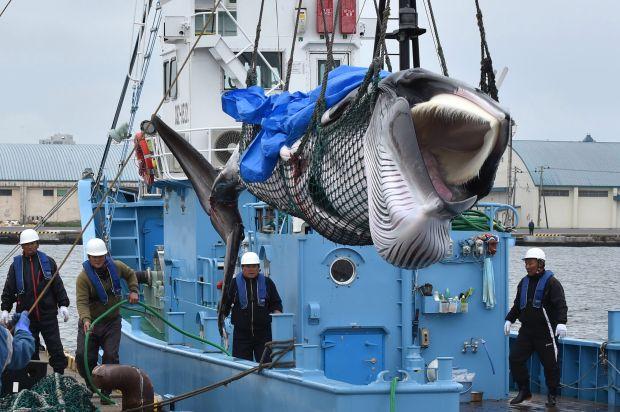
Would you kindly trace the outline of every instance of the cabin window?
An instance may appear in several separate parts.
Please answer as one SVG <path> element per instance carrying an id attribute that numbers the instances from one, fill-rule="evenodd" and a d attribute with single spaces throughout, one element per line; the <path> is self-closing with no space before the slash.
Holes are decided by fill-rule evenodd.
<path id="1" fill-rule="evenodd" d="M 282 77 L 282 53 L 278 52 L 262 52 L 262 54 L 269 65 L 266 64 L 260 56 L 257 56 L 256 67 L 257 81 L 257 85 L 267 89 L 271 89 L 273 88 L 280 89 L 279 81 Z M 252 52 L 244 52 L 239 58 L 245 69 L 249 71 L 252 59 Z M 224 72 L 224 89 L 228 90 L 236 88 L 231 78 Z M 270 70 L 269 66 L 274 69 L 275 74 Z M 239 79 L 244 83 L 245 83 L 245 79 Z"/>
<path id="2" fill-rule="evenodd" d="M 262 233 L 275 233 L 279 222 L 276 222 L 276 218 L 275 213 L 273 208 L 269 207 L 265 208 L 256 208 L 256 226 L 258 231 Z"/>
<path id="3" fill-rule="evenodd" d="M 341 285 L 347 285 L 351 284 L 354 280 L 356 275 L 356 268 L 354 263 L 350 260 L 346 258 L 339 258 L 334 260 L 330 266 L 330 277 L 336 284 Z"/>
<path id="4" fill-rule="evenodd" d="M 171 86 L 177 75 L 177 61 L 175 57 L 171 59 L 163 62 L 163 67 L 164 93 L 166 96 L 166 100 L 176 100 L 178 93 L 178 80 L 171 89 Z M 170 89 L 169 93 L 166 92 Z"/>
<path id="5" fill-rule="evenodd" d="M 54 189 L 43 189 L 43 196 L 47 197 L 48 196 L 54 196 Z"/>
<path id="6" fill-rule="evenodd" d="M 579 198 L 580 197 L 608 197 L 608 191 L 596 190 L 582 190 L 580 189 L 578 193 Z"/>
<path id="7" fill-rule="evenodd" d="M 230 11 L 230 16 L 224 11 L 218 11 L 217 16 L 217 34 L 218 34 L 224 37 L 235 36 L 237 35 L 237 26 L 233 20 L 237 19 L 237 11 Z M 196 10 L 196 14 L 194 19 L 195 31 L 195 35 L 200 35 L 203 31 L 206 25 L 209 24 L 204 34 L 211 34 L 215 33 L 215 28 L 216 22 L 210 17 L 212 14 L 212 10 Z"/>
<path id="8" fill-rule="evenodd" d="M 0 189 L 0 196 L 12 196 L 12 189 Z"/>
<path id="9" fill-rule="evenodd" d="M 68 191 L 68 189 L 64 188 L 59 188 L 57 189 L 56 190 L 56 195 L 61 197 L 64 196 L 65 196 Z"/>

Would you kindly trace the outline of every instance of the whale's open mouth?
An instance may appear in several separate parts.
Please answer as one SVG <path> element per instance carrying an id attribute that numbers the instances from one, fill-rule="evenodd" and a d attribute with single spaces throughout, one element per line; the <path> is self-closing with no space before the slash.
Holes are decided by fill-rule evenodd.
<path id="1" fill-rule="evenodd" d="M 410 109 L 420 151 L 432 184 L 438 194 L 443 200 L 451 202 L 463 200 L 479 193 L 468 193 L 464 186 L 468 182 L 478 177 L 485 162 L 496 146 L 500 137 L 501 118 L 495 113 L 476 104 L 466 97 L 465 92 L 455 94 L 440 94 L 423 103 L 419 104 Z"/>
<path id="2" fill-rule="evenodd" d="M 383 92 L 378 99 L 365 142 L 365 161 L 369 192 L 369 225 L 373 242 L 380 255 L 398 267 L 412 269 L 425 267 L 440 260 L 449 249 L 450 220 L 468 209 L 478 200 L 487 195 L 492 188 L 497 168 L 507 144 L 510 121 L 509 115 L 485 95 L 454 80 L 418 69 L 393 74 L 379 84 Z"/>

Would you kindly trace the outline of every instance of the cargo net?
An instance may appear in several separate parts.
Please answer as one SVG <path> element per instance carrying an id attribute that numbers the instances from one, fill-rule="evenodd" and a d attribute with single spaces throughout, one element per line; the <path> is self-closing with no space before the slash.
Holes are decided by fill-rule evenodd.
<path id="1" fill-rule="evenodd" d="M 372 244 L 368 221 L 368 207 L 367 186 L 364 168 L 364 136 L 370 121 L 377 93 L 378 75 L 377 64 L 373 63 L 358 91 L 357 97 L 352 101 L 339 118 L 325 125 L 321 125 L 321 116 L 324 111 L 324 100 L 318 99 L 314 115 L 297 151 L 288 161 L 279 160 L 272 174 L 264 183 L 245 183 L 248 190 L 260 199 L 273 207 L 304 220 L 323 236 L 337 243 L 351 245 L 365 245 Z M 243 124 L 240 152 L 244 151 L 259 132 L 261 126 Z"/>
<path id="2" fill-rule="evenodd" d="M 93 393 L 84 386 L 80 384 L 73 378 L 54 373 L 55 374 L 46 377 L 41 380 L 30 390 L 23 390 L 18 393 L 0 399 L 0 411 L 7 412 L 37 411 L 48 412 L 54 411 L 81 412 L 96 411 L 96 407 L 89 401 Z"/>

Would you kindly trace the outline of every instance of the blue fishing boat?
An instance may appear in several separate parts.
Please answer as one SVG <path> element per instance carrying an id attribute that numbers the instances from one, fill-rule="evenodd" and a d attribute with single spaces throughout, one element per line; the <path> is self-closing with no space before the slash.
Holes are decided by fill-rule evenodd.
<path id="1" fill-rule="evenodd" d="M 462 403 L 481 397 L 486 402 L 507 400 L 511 386 L 508 368 L 509 341 L 501 327 L 511 298 L 508 294 L 508 260 L 514 237 L 497 221 L 501 214 L 514 212 L 509 205 L 476 202 L 476 212 L 459 213 L 431 264 L 393 264 L 372 244 L 337 241 L 294 213 L 264 200 L 259 187 L 249 184 L 227 208 L 238 208 L 243 230 L 240 252 L 253 251 L 259 255 L 263 272 L 274 281 L 283 300 L 284 313 L 271 315 L 275 365 L 256 371 L 257 363 L 232 357 L 203 340 L 226 346 L 230 343 L 221 337 L 218 307 L 228 275 L 238 264 L 207 213 L 198 183 L 167 140 L 147 123 L 130 143 L 135 145 L 136 159 L 143 181 L 138 189 L 112 184 L 112 191 L 96 176 L 86 176 L 78 186 L 85 241 L 95 236 L 107 240 L 112 256 L 147 274 L 141 281 L 141 299 L 167 320 L 169 325 L 153 315 L 124 311 L 120 362 L 137 366 L 148 374 L 157 393 L 171 399 L 201 387 L 205 391 L 174 402 L 175 410 L 300 410 L 368 411 L 398 409 L 457 411 Z M 145 9 L 145 19 L 160 36 L 164 75 L 164 98 L 158 115 L 217 171 L 225 168 L 249 130 L 221 111 L 220 93 L 245 86 L 247 70 L 254 68 L 258 84 L 268 96 L 284 91 L 319 89 L 330 59 L 343 66 L 362 63 L 363 48 L 383 48 L 372 30 L 379 19 L 361 19 L 363 5 L 355 1 L 234 1 L 170 0 Z M 564 339 L 561 343 L 563 395 L 614 405 L 620 401 L 616 393 L 616 360 L 620 318 L 610 313 L 610 343 Z M 544 391 L 542 372 L 534 358 L 531 367 L 533 391 Z M 262 28 L 260 47 L 253 53 L 257 15 Z M 227 319 L 223 328 L 230 337 L 235 331 Z M 324 37 L 331 38 L 333 52 L 327 52 Z M 182 334 L 179 330 L 202 337 L 202 342 Z M 152 49 L 153 39 L 142 42 Z"/>

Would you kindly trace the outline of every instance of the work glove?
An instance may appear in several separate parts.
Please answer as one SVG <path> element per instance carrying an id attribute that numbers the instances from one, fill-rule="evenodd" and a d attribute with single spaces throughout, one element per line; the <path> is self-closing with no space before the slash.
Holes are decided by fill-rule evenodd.
<path id="1" fill-rule="evenodd" d="M 504 333 L 507 337 L 510 333 L 510 329 L 511 329 L 512 322 L 508 321 L 506 321 L 504 325 Z"/>
<path id="2" fill-rule="evenodd" d="M 9 321 L 10 317 L 9 316 L 9 312 L 5 310 L 3 310 L 0 315 L 0 323 L 4 325 L 4 326 L 8 326 Z"/>
<path id="3" fill-rule="evenodd" d="M 30 324 L 29 314 L 28 311 L 23 311 L 19 316 L 19 318 L 15 326 L 15 330 L 23 330 L 29 333 L 30 334 L 29 326 Z"/>
<path id="4" fill-rule="evenodd" d="M 69 319 L 69 314 L 68 309 L 66 306 L 63 306 L 59 307 L 59 313 L 62 317 L 64 322 L 67 322 Z"/>
<path id="5" fill-rule="evenodd" d="M 567 328 L 565 324 L 558 324 L 556 328 L 556 332 L 555 333 L 559 338 L 563 338 L 566 337 L 567 333 Z"/>

